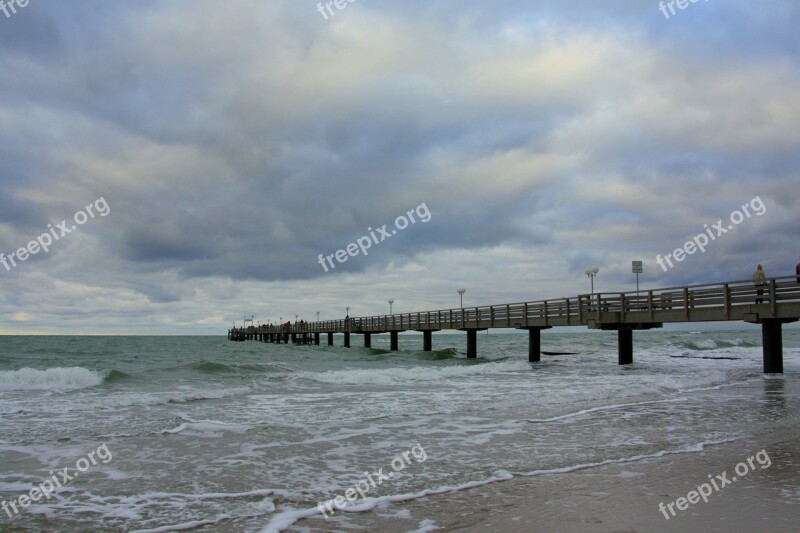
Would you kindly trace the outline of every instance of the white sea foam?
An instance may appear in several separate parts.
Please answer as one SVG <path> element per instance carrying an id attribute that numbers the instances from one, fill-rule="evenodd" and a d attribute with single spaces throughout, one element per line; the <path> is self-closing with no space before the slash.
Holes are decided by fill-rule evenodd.
<path id="1" fill-rule="evenodd" d="M 0 371 L 0 391 L 37 390 L 70 390 L 94 387 L 103 383 L 105 376 L 102 372 L 95 371 L 80 367 L 71 367 L 67 368 L 57 367 L 44 370 L 39 370 L 31 368 L 25 368 L 14 371 Z"/>
<path id="2" fill-rule="evenodd" d="M 458 485 L 426 489 L 413 493 L 375 497 L 368 497 L 353 504 L 349 504 L 339 510 L 347 512 L 361 512 L 370 511 L 382 504 L 389 503 L 396 503 L 419 499 L 428 496 L 462 491 L 512 479 L 517 476 L 528 477 L 562 474 L 615 464 L 622 464 L 639 462 L 650 459 L 655 459 L 670 455 L 702 452 L 710 446 L 734 442 L 739 438 L 722 439 L 705 441 L 675 449 L 663 450 L 653 453 L 612 459 L 596 462 L 579 464 L 555 468 L 537 470 L 526 472 L 509 472 L 505 470 L 497 470 L 493 476 L 483 480 L 466 482 Z M 277 513 L 261 531 L 261 533 L 279 533 L 287 529 L 300 520 L 319 515 L 319 509 L 288 510 Z"/>
<path id="3" fill-rule="evenodd" d="M 531 366 L 525 361 L 506 361 L 505 362 L 432 368 L 428 366 L 402 367 L 375 369 L 341 370 L 315 373 L 311 372 L 301 372 L 297 377 L 323 383 L 351 385 L 376 384 L 381 385 L 393 385 L 406 382 L 424 382 L 485 375 L 508 373 L 531 372 Z"/>
<path id="4" fill-rule="evenodd" d="M 605 411 L 629 407 L 664 403 L 681 402 L 685 402 L 687 398 L 672 398 L 674 399 L 669 399 L 618 404 L 595 407 L 545 419 L 528 419 L 527 421 L 531 423 L 542 423 L 553 422 L 581 416 L 592 413 Z"/>

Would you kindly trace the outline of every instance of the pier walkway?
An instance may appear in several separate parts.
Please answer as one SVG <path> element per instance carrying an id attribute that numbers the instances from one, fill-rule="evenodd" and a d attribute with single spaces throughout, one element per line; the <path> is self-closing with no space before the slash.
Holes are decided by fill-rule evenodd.
<path id="1" fill-rule="evenodd" d="M 327 334 L 327 344 L 332 347 L 335 333 L 344 335 L 344 347 L 350 347 L 350 337 L 354 334 L 363 335 L 365 347 L 371 347 L 371 335 L 389 332 L 391 350 L 398 350 L 398 334 L 405 331 L 417 331 L 423 333 L 423 350 L 431 352 L 433 333 L 444 330 L 456 330 L 467 332 L 467 357 L 477 358 L 477 332 L 493 328 L 514 328 L 529 331 L 529 361 L 540 361 L 541 330 L 559 326 L 578 326 L 618 332 L 619 365 L 633 363 L 633 331 L 661 328 L 665 323 L 739 321 L 762 325 L 764 373 L 783 373 L 782 325 L 800 320 L 800 277 L 769 278 L 761 291 L 749 280 L 619 293 L 597 293 L 580 295 L 570 298 L 342 319 L 281 326 L 266 326 L 230 329 L 228 333 L 229 340 L 244 341 L 312 343 L 319 346 L 321 333 Z"/>

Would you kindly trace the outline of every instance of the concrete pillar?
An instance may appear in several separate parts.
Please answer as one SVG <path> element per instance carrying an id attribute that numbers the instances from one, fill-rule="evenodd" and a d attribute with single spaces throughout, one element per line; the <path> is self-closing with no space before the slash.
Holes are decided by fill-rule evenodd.
<path id="1" fill-rule="evenodd" d="M 302 341 L 305 345 L 309 344 L 309 340 L 308 335 L 307 333 L 303 333 L 302 336 Z"/>
<path id="2" fill-rule="evenodd" d="M 537 328 L 532 328 L 528 330 L 529 336 L 529 362 L 540 362 L 541 354 L 541 329 Z"/>
<path id="3" fill-rule="evenodd" d="M 327 334 L 327 345 L 329 346 L 333 346 L 334 344 L 334 334 L 330 332 L 328 333 Z"/>
<path id="4" fill-rule="evenodd" d="M 432 331 L 428 330 L 427 331 L 423 331 L 423 350 L 426 351 L 432 351 Z"/>
<path id="5" fill-rule="evenodd" d="M 291 333 L 290 335 L 292 344 L 296 344 L 297 342 L 297 334 L 295 333 Z"/>
<path id="6" fill-rule="evenodd" d="M 477 330 L 473 329 L 469 329 L 467 332 L 467 357 L 471 359 L 477 358 Z"/>
<path id="7" fill-rule="evenodd" d="M 284 342 L 285 344 L 289 344 L 289 341 L 290 337 L 289 333 L 285 333 L 284 336 Z"/>
<path id="8" fill-rule="evenodd" d="M 344 347 L 349 348 L 350 348 L 350 334 L 349 332 L 345 332 L 344 335 Z"/>
<path id="9" fill-rule="evenodd" d="M 391 331 L 390 334 L 390 350 L 393 351 L 398 351 L 399 347 L 398 346 L 398 332 L 396 331 Z"/>
<path id="10" fill-rule="evenodd" d="M 314 334 L 314 343 L 316 346 L 320 346 L 320 334 L 321 333 L 317 332 L 315 333 Z"/>
<path id="11" fill-rule="evenodd" d="M 618 329 L 618 343 L 619 365 L 627 365 L 633 363 L 633 331 L 630 329 Z"/>
<path id="12" fill-rule="evenodd" d="M 364 333 L 364 347 L 367 348 L 371 348 L 371 333 Z"/>
<path id="13" fill-rule="evenodd" d="M 764 320 L 762 324 L 763 358 L 763 372 L 766 374 L 783 374 L 783 355 L 782 326 L 781 322 L 777 320 Z"/>

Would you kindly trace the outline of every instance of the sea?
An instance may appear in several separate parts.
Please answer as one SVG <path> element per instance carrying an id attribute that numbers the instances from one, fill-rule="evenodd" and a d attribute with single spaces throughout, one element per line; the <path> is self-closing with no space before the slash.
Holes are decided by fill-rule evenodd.
<path id="1" fill-rule="evenodd" d="M 321 346 L 228 341 L 224 336 L 164 337 L 0 336 L 0 531 L 45 531 L 194 532 L 362 531 L 351 519 L 362 512 L 389 526 L 411 501 L 492 484 L 514 483 L 515 478 L 542 474 L 557 476 L 601 465 L 651 460 L 671 454 L 689 454 L 761 432 L 798 425 L 800 398 L 800 329 L 784 329 L 784 375 L 762 375 L 761 330 L 702 332 L 651 331 L 634 333 L 634 365 L 618 366 L 615 332 L 543 332 L 541 363 L 527 362 L 527 335 L 494 333 L 478 335 L 478 359 L 466 358 L 466 334 L 433 334 L 434 351 L 422 352 L 422 335 L 400 335 L 400 352 L 390 352 L 388 336 L 373 336 L 371 348 L 364 348 L 359 335 L 348 350 L 337 335 L 335 347 Z"/>

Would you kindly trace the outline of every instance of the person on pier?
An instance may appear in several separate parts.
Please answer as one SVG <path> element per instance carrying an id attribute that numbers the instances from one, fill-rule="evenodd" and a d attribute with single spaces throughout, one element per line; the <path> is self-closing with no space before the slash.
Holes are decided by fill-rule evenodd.
<path id="1" fill-rule="evenodd" d="M 767 282 L 765 273 L 761 264 L 759 264 L 753 276 L 754 284 L 757 290 L 757 296 L 755 303 L 760 305 L 764 301 L 763 297 L 764 292 L 764 288 Z"/>
<path id="2" fill-rule="evenodd" d="M 800 285 L 800 264 L 799 262 L 796 266 L 796 280 Z"/>

